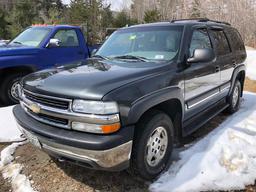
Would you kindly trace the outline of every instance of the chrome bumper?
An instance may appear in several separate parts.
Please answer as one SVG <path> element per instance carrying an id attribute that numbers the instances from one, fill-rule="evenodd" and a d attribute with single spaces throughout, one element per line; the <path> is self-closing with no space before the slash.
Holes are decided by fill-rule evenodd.
<path id="1" fill-rule="evenodd" d="M 128 162 L 129 162 L 131 154 L 132 148 L 132 141 L 123 144 L 113 148 L 106 150 L 89 150 L 75 147 L 54 142 L 52 142 L 46 138 L 37 135 L 33 133 L 29 132 L 30 136 L 31 135 L 38 139 L 38 140 L 40 144 L 40 148 L 48 153 L 53 154 L 61 158 L 65 158 L 81 162 L 81 163 L 85 163 L 92 165 L 91 167 L 92 168 L 99 167 L 99 169 L 110 169 L 110 171 L 112 167 L 117 167 L 123 163 Z M 27 139 L 31 141 L 31 140 L 26 133 L 29 131 L 26 130 L 18 124 L 18 127 L 27 138 Z M 96 164 L 96 166 L 94 166 L 91 164 Z"/>

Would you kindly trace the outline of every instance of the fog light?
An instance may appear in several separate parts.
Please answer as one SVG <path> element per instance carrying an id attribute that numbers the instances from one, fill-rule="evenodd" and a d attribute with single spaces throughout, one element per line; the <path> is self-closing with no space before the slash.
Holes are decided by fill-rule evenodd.
<path id="1" fill-rule="evenodd" d="M 85 123 L 79 122 L 72 122 L 72 129 L 75 130 L 79 131 L 92 133 L 107 134 L 115 132 L 119 130 L 121 126 L 120 123 L 117 123 L 105 125 L 101 125 Z"/>

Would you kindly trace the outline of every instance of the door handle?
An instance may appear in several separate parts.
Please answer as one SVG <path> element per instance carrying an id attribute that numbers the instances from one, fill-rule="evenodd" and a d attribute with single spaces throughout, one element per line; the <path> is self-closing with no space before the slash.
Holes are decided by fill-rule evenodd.
<path id="1" fill-rule="evenodd" d="M 220 67 L 218 66 L 216 66 L 215 71 L 216 73 L 220 72 Z"/>

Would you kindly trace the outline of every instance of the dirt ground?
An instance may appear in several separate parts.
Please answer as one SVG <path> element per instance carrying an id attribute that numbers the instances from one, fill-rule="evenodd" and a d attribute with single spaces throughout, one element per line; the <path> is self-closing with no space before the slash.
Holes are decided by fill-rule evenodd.
<path id="1" fill-rule="evenodd" d="M 1 172 L 0 175 L 0 191 L 3 192 L 7 192 L 11 190 L 11 185 L 8 181 L 4 180 L 4 177 L 3 179 Z M 8 144 L 0 144 L 0 151 L 2 151 L 7 145 Z"/>
<path id="2" fill-rule="evenodd" d="M 132 177 L 125 171 L 114 173 L 91 170 L 67 163 L 60 163 L 52 160 L 48 155 L 29 144 L 27 144 L 18 148 L 15 153 L 16 161 L 24 166 L 22 174 L 24 174 L 30 179 L 34 189 L 40 192 L 73 192 L 77 191 L 82 192 L 121 192 L 125 191 L 134 192 L 139 192 L 148 191 L 148 183 L 142 181 L 137 178 Z M 185 139 L 185 143 L 189 143 L 204 136 L 224 121 L 227 117 L 226 113 L 222 113 L 216 117 L 199 130 L 194 133 L 193 135 Z M 0 192 L 11 191 L 11 186 L 9 182 L 3 179 L 0 173 Z M 245 88 L 246 91 L 251 91 L 256 92 L 256 81 L 246 79 Z M 248 186 L 245 192 L 256 192 L 256 185 L 252 186 Z M 0 145 L 0 152 L 5 146 L 7 145 Z"/>

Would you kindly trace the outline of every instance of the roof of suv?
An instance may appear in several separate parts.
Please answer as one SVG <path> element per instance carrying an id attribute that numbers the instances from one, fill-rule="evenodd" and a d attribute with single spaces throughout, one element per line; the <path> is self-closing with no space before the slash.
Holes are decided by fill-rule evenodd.
<path id="1" fill-rule="evenodd" d="M 33 27 L 37 27 L 41 28 L 39 27 L 53 29 L 54 28 L 58 29 L 59 28 L 68 28 L 72 29 L 77 28 L 81 28 L 79 26 L 67 25 L 53 25 L 41 24 L 38 24 L 30 26 Z"/>
<path id="2" fill-rule="evenodd" d="M 159 22 L 144 24 L 134 25 L 129 27 L 135 27 L 156 26 L 160 26 L 177 25 L 191 25 L 200 24 L 213 25 L 226 26 L 230 26 L 230 24 L 226 22 L 216 21 L 205 18 L 199 18 L 195 19 L 189 19 L 173 20 L 168 22 L 168 21 L 163 22 Z"/>

